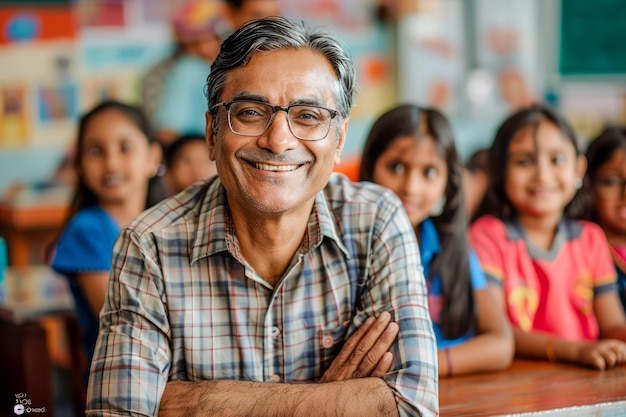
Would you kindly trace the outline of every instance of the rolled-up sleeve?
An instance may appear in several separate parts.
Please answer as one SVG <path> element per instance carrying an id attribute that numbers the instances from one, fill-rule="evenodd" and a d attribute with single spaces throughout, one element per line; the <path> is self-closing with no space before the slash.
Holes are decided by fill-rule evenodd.
<path id="1" fill-rule="evenodd" d="M 395 361 L 391 371 L 385 377 L 386 382 L 395 392 L 399 414 L 404 417 L 420 415 L 425 416 L 438 416 L 438 375 L 436 342 L 427 305 L 427 292 L 416 239 L 412 227 L 401 206 L 394 213 L 387 217 L 388 221 L 381 223 L 382 227 L 374 232 L 372 243 L 371 269 L 366 290 L 362 293 L 365 316 L 378 314 L 382 311 L 389 311 L 399 326 L 399 335 L 392 349 Z"/>
<path id="2" fill-rule="evenodd" d="M 169 325 L 159 268 L 154 260 L 138 242 L 139 238 L 126 228 L 115 243 L 113 263 L 106 300 L 100 315 L 100 331 L 92 361 L 87 398 L 87 416 L 125 415 L 141 415 L 152 416 L 157 414 L 158 406 L 167 381 L 171 358 Z"/>

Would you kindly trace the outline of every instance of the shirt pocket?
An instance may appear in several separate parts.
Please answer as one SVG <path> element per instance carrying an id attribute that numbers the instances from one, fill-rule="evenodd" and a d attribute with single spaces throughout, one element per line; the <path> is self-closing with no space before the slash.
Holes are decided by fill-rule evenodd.
<path id="1" fill-rule="evenodd" d="M 321 360 L 321 370 L 320 377 L 331 365 L 333 361 L 339 354 L 349 336 L 347 335 L 355 332 L 353 331 L 349 333 L 350 328 L 352 325 L 352 320 L 347 318 L 340 322 L 329 323 L 319 330 L 318 335 L 318 340 Z"/>

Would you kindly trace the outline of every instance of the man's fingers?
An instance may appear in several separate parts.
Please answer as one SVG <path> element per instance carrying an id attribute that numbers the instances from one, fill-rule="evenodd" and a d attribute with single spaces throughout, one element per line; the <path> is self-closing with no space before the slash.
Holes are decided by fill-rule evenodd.
<path id="1" fill-rule="evenodd" d="M 393 354 L 390 352 L 386 352 L 378 363 L 376 369 L 372 372 L 370 376 L 382 378 L 388 373 L 393 363 Z"/>
<path id="2" fill-rule="evenodd" d="M 391 319 L 391 315 L 387 312 L 383 312 L 371 326 L 367 332 L 359 342 L 356 348 L 349 357 L 348 362 L 356 370 L 364 359 L 375 345 L 387 327 Z"/>
<path id="3" fill-rule="evenodd" d="M 375 371 L 380 362 L 384 357 L 395 341 L 396 338 L 399 331 L 399 326 L 394 322 L 388 324 L 384 331 L 370 349 L 362 360 L 358 369 L 358 374 L 362 376 L 369 376 Z M 384 370 L 386 372 L 388 368 Z"/>
<path id="4" fill-rule="evenodd" d="M 349 338 L 345 343 L 340 352 L 334 360 L 333 362 L 337 362 L 338 364 L 342 364 L 348 361 L 353 352 L 359 344 L 362 339 L 367 333 L 376 319 L 373 317 L 369 317 Z"/>
<path id="5" fill-rule="evenodd" d="M 388 371 L 393 361 L 393 355 L 388 351 L 395 341 L 399 330 L 397 323 L 391 323 L 391 313 L 383 312 L 376 319 L 370 316 L 345 343 L 336 358 L 332 361 L 331 365 L 321 377 L 320 382 L 325 382 L 372 376 L 382 376 Z"/>

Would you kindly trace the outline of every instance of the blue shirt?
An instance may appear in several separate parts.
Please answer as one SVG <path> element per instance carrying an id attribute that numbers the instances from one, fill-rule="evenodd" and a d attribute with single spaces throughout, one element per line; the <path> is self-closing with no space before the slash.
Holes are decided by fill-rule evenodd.
<path id="1" fill-rule="evenodd" d="M 626 270 L 622 269 L 621 262 L 619 264 L 616 260 L 615 264 L 615 268 L 617 273 L 617 283 L 619 295 L 623 306 L 626 311 Z M 618 255 L 613 255 L 616 256 Z"/>
<path id="2" fill-rule="evenodd" d="M 175 61 L 163 84 L 158 106 L 156 110 L 154 123 L 157 129 L 175 132 L 180 135 L 193 134 L 204 135 L 206 123 L 205 114 L 208 108 L 208 103 L 204 91 L 207 78 L 210 72 L 210 65 L 205 61 L 193 55 L 184 55 Z"/>
<path id="3" fill-rule="evenodd" d="M 95 205 L 81 210 L 72 218 L 63 231 L 56 245 L 56 252 L 51 266 L 54 270 L 67 278 L 69 282 L 82 332 L 82 347 L 89 363 L 94 350 L 98 332 L 98 312 L 93 312 L 85 293 L 75 279 L 76 275 L 80 273 L 109 272 L 112 264 L 112 248 L 121 228 L 115 219 L 99 206 Z"/>
<path id="4" fill-rule="evenodd" d="M 437 343 L 438 350 L 449 348 L 463 343 L 476 335 L 476 329 L 472 328 L 468 331 L 466 335 L 456 339 L 446 339 L 443 334 L 440 324 L 441 320 L 440 313 L 443 301 L 441 280 L 439 276 L 429 277 L 430 267 L 434 259 L 441 249 L 439 237 L 434 224 L 430 219 L 425 219 L 418 227 L 420 239 L 420 254 L 429 291 L 428 298 L 429 308 Z M 485 289 L 487 285 L 486 277 L 474 252 L 470 250 L 469 257 L 469 266 L 471 285 L 474 290 L 478 290 Z"/>

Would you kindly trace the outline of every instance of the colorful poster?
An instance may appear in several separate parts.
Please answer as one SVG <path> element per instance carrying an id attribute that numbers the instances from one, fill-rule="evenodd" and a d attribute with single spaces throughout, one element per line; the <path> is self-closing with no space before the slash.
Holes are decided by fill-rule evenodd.
<path id="1" fill-rule="evenodd" d="M 43 124 L 55 121 L 73 120 L 78 114 L 78 88 L 76 84 L 72 83 L 64 83 L 57 85 L 40 85 L 37 91 L 38 116 L 39 122 Z"/>
<path id="2" fill-rule="evenodd" d="M 465 61 L 463 40 L 464 36 L 463 4 L 457 1 L 446 0 L 439 2 L 425 1 L 412 13 L 404 14 L 398 25 L 398 41 L 399 85 L 403 86 L 399 92 L 400 100 L 437 108 L 451 117 L 458 117 L 462 111 L 464 96 L 463 90 Z"/>
<path id="3" fill-rule="evenodd" d="M 122 0 L 81 0 L 76 3 L 76 8 L 81 28 L 92 27 L 122 28 L 126 25 L 125 12 L 125 8 L 129 2 Z"/>
<path id="4" fill-rule="evenodd" d="M 76 23 L 73 11 L 68 7 L 51 7 L 45 8 L 23 7 L 0 7 L 0 46 L 7 43 L 33 41 L 63 39 L 74 39 L 76 36 Z"/>
<path id="5" fill-rule="evenodd" d="M 0 147 L 6 147 L 21 146 L 25 145 L 29 135 L 29 127 L 27 111 L 26 92 L 26 87 L 22 85 L 6 85 L 0 87 Z"/>

